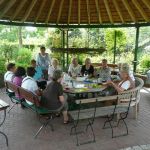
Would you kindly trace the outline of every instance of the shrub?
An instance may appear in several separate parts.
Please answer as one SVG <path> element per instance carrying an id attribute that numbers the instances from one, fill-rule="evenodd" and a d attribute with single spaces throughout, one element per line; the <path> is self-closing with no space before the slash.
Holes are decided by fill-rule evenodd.
<path id="1" fill-rule="evenodd" d="M 30 65 L 30 62 L 32 58 L 32 54 L 31 50 L 26 48 L 23 48 L 19 50 L 17 56 L 17 60 L 16 65 L 19 66 L 25 67 L 25 68 Z"/>
<path id="2" fill-rule="evenodd" d="M 5 64 L 6 60 L 2 57 L 0 57 L 0 75 L 3 75 L 6 71 Z"/>
<path id="3" fill-rule="evenodd" d="M 150 69 L 150 56 L 146 54 L 144 55 L 143 55 L 140 62 L 140 66 L 141 70 L 145 72 L 146 71 Z"/>

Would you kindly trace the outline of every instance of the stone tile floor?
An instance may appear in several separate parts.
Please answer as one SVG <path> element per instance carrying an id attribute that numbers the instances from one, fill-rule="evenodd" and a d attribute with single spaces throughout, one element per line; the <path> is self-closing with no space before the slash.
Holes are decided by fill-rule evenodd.
<path id="1" fill-rule="evenodd" d="M 34 139 L 33 136 L 37 130 L 41 126 L 35 114 L 27 109 L 21 109 L 19 105 L 13 109 L 10 114 L 7 114 L 6 120 L 4 124 L 0 129 L 0 130 L 4 132 L 8 135 L 9 143 L 8 149 L 6 146 L 4 137 L 0 135 L 0 150 L 120 150 L 118 149 L 125 150 L 150 150 L 150 143 L 150 92 L 143 90 L 141 91 L 140 112 L 137 120 L 133 119 L 132 108 L 130 112 L 127 122 L 129 129 L 129 135 L 127 136 L 111 139 L 111 133 L 110 129 L 103 130 L 102 128 L 105 118 L 97 118 L 93 126 L 96 136 L 96 143 L 86 144 L 87 145 L 76 146 L 76 140 L 74 136 L 69 136 L 71 124 L 63 125 L 62 118 L 56 118 L 53 122 L 55 130 L 53 133 L 48 126 L 37 138 L 38 139 Z M 5 95 L 4 90 L 1 89 L 0 94 L 0 98 L 7 102 L 11 104 L 8 97 Z M 124 131 L 124 127 L 122 123 L 117 130 L 119 133 Z M 79 138 L 82 140 L 86 140 L 91 137 L 88 135 L 83 135 Z"/>

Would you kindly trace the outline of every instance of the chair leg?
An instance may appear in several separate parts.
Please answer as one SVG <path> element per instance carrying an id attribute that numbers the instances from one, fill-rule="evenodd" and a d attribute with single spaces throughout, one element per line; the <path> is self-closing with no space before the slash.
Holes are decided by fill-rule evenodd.
<path id="1" fill-rule="evenodd" d="M 14 103 L 10 108 L 7 113 L 8 113 L 13 109 L 16 104 L 17 106 L 17 103 Z"/>
<path id="2" fill-rule="evenodd" d="M 119 135 L 115 136 L 113 136 L 114 138 L 122 136 L 124 136 L 128 135 L 128 127 L 125 121 L 126 117 L 124 118 L 120 116 L 121 117 L 118 121 L 117 126 L 118 128 L 120 121 L 124 121 L 123 122 L 126 128 L 126 133 L 124 134 Z"/>
<path id="3" fill-rule="evenodd" d="M 137 119 L 139 108 L 139 104 L 136 104 L 134 107 L 134 118 Z"/>
<path id="4" fill-rule="evenodd" d="M 8 138 L 6 134 L 0 131 L 0 135 L 1 134 L 5 137 L 6 141 L 6 144 L 8 148 Z"/>
<path id="5" fill-rule="evenodd" d="M 34 136 L 34 138 L 38 138 L 37 137 L 40 133 L 49 123 L 52 119 L 50 118 L 51 119 L 47 120 L 47 122 L 42 125 L 39 129 Z M 50 124 L 51 128 L 51 131 L 54 131 L 52 124 Z"/>

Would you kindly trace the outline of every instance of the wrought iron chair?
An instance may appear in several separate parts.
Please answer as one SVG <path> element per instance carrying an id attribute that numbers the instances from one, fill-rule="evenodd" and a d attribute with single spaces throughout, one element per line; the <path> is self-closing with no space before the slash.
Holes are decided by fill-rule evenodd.
<path id="1" fill-rule="evenodd" d="M 76 103 L 79 104 L 79 110 L 75 111 L 68 112 L 71 116 L 73 120 L 73 125 L 70 132 L 70 135 L 74 135 L 76 136 L 77 146 L 89 143 L 95 142 L 95 136 L 93 128 L 93 126 L 92 126 L 94 122 L 96 110 L 96 101 L 98 100 L 94 99 L 85 99 L 81 100 L 77 100 Z M 89 126 L 92 132 L 92 140 L 91 140 L 84 142 L 79 142 L 79 138 L 78 135 L 82 133 L 87 133 Z M 89 123 L 85 124 L 85 131 L 79 132 L 77 130 L 77 126 L 80 124 L 78 123 L 82 120 L 87 120 L 88 122 Z M 86 103 L 90 104 L 94 104 L 94 107 L 89 109 L 85 109 L 84 104 L 88 104 Z M 74 129 L 74 134 L 73 132 Z"/>

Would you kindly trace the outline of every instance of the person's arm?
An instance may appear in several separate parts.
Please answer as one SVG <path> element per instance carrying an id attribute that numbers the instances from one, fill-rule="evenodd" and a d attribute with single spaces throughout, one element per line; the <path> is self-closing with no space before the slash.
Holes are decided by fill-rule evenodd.
<path id="1" fill-rule="evenodd" d="M 65 100 L 63 94 L 63 88 L 61 84 L 58 86 L 58 93 L 60 102 L 63 104 Z"/>
<path id="2" fill-rule="evenodd" d="M 72 76 L 71 71 L 71 65 L 70 65 L 68 70 L 68 74 L 71 76 Z"/>
<path id="3" fill-rule="evenodd" d="M 60 98 L 59 99 L 62 104 L 63 104 L 65 100 L 63 95 L 58 97 Z"/>
<path id="4" fill-rule="evenodd" d="M 37 83 L 35 82 L 33 82 L 32 85 L 33 87 L 32 88 L 34 92 L 37 96 L 42 96 L 42 92 L 38 87 Z"/>
<path id="5" fill-rule="evenodd" d="M 48 57 L 47 57 L 49 64 L 50 66 L 51 64 L 51 59 L 48 53 L 47 52 Z"/>
<path id="6" fill-rule="evenodd" d="M 123 83 L 121 87 L 117 84 L 111 81 L 107 81 L 107 84 L 109 84 L 113 86 L 117 91 L 119 93 L 124 91 L 130 88 L 130 82 L 126 81 Z"/>
<path id="7" fill-rule="evenodd" d="M 35 91 L 36 95 L 41 96 L 42 96 L 42 91 L 39 89 Z"/>

